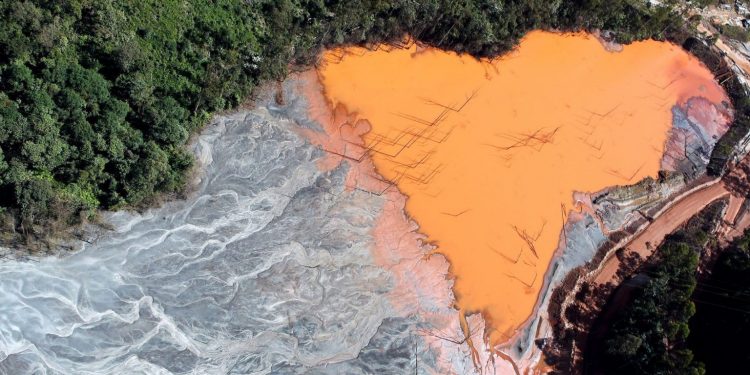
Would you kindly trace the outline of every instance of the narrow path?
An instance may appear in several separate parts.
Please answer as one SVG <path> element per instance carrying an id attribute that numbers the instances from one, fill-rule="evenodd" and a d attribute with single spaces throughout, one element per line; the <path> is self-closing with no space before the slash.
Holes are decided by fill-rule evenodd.
<path id="1" fill-rule="evenodd" d="M 750 226 L 750 216 L 747 211 L 743 206 L 746 207 L 745 198 L 732 195 L 730 199 L 730 205 L 727 210 L 727 214 L 724 219 L 725 231 L 724 229 L 722 243 L 727 246 L 730 243 L 736 238 L 743 234 L 745 230 Z"/>
<path id="2" fill-rule="evenodd" d="M 723 219 L 725 223 L 727 223 L 732 226 L 735 222 L 742 206 L 744 199 L 733 194 L 730 197 L 729 203 L 727 207 L 725 215 Z"/>

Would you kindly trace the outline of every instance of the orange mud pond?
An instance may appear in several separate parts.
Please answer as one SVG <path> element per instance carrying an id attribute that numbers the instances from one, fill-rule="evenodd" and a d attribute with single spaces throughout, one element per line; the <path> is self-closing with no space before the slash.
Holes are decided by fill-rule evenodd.
<path id="1" fill-rule="evenodd" d="M 697 95 L 718 103 L 726 98 L 708 70 L 676 45 L 653 41 L 637 42 L 618 52 L 607 52 L 596 38 L 587 35 L 532 32 L 524 38 L 517 50 L 491 62 L 430 48 L 418 47 L 372 50 L 353 48 L 327 51 L 318 72 L 330 105 L 343 106 L 358 119 L 368 120 L 370 128 L 362 143 L 351 142 L 350 147 L 363 149 L 373 160 L 377 172 L 408 197 L 406 212 L 419 224 L 420 230 L 450 261 L 458 307 L 465 313 L 481 311 L 491 327 L 487 339 L 496 344 L 508 341 L 532 314 L 548 267 L 560 240 L 566 213 L 575 208 L 574 191 L 595 192 L 610 186 L 632 184 L 645 177 L 657 175 L 672 119 L 671 107 Z"/>

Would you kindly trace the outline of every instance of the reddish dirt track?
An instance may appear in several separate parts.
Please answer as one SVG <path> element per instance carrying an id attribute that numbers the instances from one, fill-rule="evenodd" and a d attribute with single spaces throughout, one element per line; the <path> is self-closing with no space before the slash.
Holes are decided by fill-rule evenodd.
<path id="1" fill-rule="evenodd" d="M 633 238 L 624 248 L 634 251 L 645 258 L 651 255 L 653 251 L 662 242 L 666 235 L 671 233 L 701 210 L 713 202 L 730 194 L 722 182 L 716 182 L 682 198 L 675 202 L 658 216 L 647 228 Z M 616 282 L 615 277 L 620 265 L 618 258 L 611 255 L 605 262 L 594 279 L 595 284 L 604 284 L 608 282 Z"/>

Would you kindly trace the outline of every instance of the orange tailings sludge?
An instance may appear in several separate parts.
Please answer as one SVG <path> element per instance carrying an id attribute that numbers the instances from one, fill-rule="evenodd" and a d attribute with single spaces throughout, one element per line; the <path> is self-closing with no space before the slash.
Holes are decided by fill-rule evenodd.
<path id="1" fill-rule="evenodd" d="M 386 189 L 397 189 L 407 195 L 406 212 L 420 225 L 420 230 L 449 261 L 459 308 L 465 312 L 481 311 L 490 324 L 489 340 L 495 344 L 507 341 L 532 313 L 546 271 L 558 244 L 566 212 L 574 206 L 574 191 L 594 192 L 613 185 L 626 185 L 657 174 L 672 118 L 671 107 L 697 95 L 717 103 L 727 98 L 706 68 L 674 44 L 652 41 L 636 42 L 615 53 L 606 51 L 596 38 L 588 35 L 532 32 L 523 39 L 517 50 L 492 61 L 414 45 L 407 49 L 379 50 L 352 48 L 327 51 L 318 73 L 330 105 L 346 109 L 351 119 L 366 120 L 369 126 L 340 128 L 346 146 L 336 152 L 353 161 L 371 160 Z"/>

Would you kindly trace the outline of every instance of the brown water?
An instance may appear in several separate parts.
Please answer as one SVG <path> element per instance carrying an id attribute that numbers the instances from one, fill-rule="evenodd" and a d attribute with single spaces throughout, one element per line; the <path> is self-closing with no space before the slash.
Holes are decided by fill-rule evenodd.
<path id="1" fill-rule="evenodd" d="M 634 43 L 615 53 L 606 51 L 595 38 L 582 34 L 557 34 L 534 31 L 524 38 L 517 50 L 495 61 L 482 61 L 427 47 L 372 51 L 360 48 L 327 51 L 318 72 L 331 106 L 341 105 L 371 125 L 362 143 L 353 138 L 347 147 L 371 155 L 378 173 L 409 197 L 405 210 L 420 225 L 420 229 L 450 261 L 459 308 L 465 312 L 481 311 L 492 328 L 488 338 L 493 343 L 505 342 L 531 316 L 545 273 L 558 244 L 566 212 L 576 204 L 571 199 L 574 191 L 597 191 L 609 186 L 634 183 L 643 178 L 657 174 L 671 120 L 671 106 L 698 95 L 718 103 L 726 97 L 707 69 L 675 45 L 652 41 Z"/>

